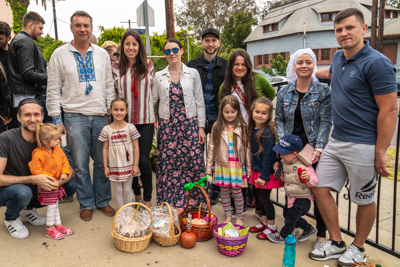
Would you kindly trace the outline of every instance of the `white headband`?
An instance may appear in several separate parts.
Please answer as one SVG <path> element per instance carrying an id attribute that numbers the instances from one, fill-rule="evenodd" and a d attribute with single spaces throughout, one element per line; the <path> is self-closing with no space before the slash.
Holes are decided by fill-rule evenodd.
<path id="1" fill-rule="evenodd" d="M 294 83 L 295 83 L 297 79 L 297 75 L 295 71 L 295 65 L 298 58 L 300 56 L 304 54 L 308 54 L 313 58 L 314 64 L 314 68 L 312 76 L 312 80 L 318 83 L 318 79 L 316 78 L 317 66 L 316 61 L 317 63 L 317 59 L 313 51 L 309 48 L 304 48 L 306 49 L 300 49 L 293 53 L 290 57 L 290 58 L 289 62 L 287 66 L 286 73 L 287 79 L 289 84 Z"/>

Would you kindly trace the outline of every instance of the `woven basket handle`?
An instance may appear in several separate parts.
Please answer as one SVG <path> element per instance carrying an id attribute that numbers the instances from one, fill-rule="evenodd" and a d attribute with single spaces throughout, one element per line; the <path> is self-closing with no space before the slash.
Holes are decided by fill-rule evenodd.
<path id="1" fill-rule="evenodd" d="M 169 232 L 170 236 L 174 236 L 175 234 L 174 229 L 173 216 L 171 208 L 169 204 L 170 203 L 164 202 L 163 202 L 160 207 L 163 207 L 161 206 L 166 205 L 168 209 L 170 221 L 170 227 Z"/>
<path id="2" fill-rule="evenodd" d="M 208 224 L 212 223 L 211 222 L 211 208 L 209 199 L 207 194 L 203 187 L 199 185 L 195 185 L 195 187 L 199 188 L 202 192 L 204 195 L 206 199 L 209 216 L 208 214 Z M 188 191 L 187 201 L 186 208 L 186 213 L 188 213 L 189 206 L 189 202 L 190 196 L 194 188 L 192 188 L 192 189 Z"/>

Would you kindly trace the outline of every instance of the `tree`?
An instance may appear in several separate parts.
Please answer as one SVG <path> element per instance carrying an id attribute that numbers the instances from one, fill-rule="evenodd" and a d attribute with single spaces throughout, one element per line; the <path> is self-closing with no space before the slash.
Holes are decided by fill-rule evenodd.
<path id="1" fill-rule="evenodd" d="M 22 20 L 27 11 L 27 7 L 29 6 L 30 2 L 29 0 L 6 0 L 10 5 L 12 11 L 13 17 L 13 24 L 12 29 L 16 35 L 22 28 Z M 46 0 L 41 0 L 42 7 L 43 6 L 46 10 Z M 36 0 L 36 4 L 38 4 L 38 0 Z"/>
<path id="2" fill-rule="evenodd" d="M 258 9 L 256 4 L 256 0 L 249 0 L 245 1 L 241 0 L 222 0 L 218 1 L 202 0 L 182 0 L 183 5 L 178 8 L 178 11 L 176 16 L 177 24 L 182 27 L 189 25 L 193 27 L 196 39 L 200 39 L 201 33 L 205 28 L 213 27 L 220 30 L 225 24 L 227 19 L 232 14 L 234 14 L 240 11 L 249 12 L 256 14 Z"/>
<path id="3" fill-rule="evenodd" d="M 391 6 L 396 8 L 400 8 L 400 0 L 387 0 L 386 3 L 386 5 Z"/>
<path id="4" fill-rule="evenodd" d="M 253 17 L 253 13 L 240 11 L 240 12 L 234 14 L 230 16 L 224 27 L 221 36 L 222 44 L 222 52 L 229 53 L 232 49 L 236 48 L 240 48 L 245 49 L 246 47 L 244 41 L 251 32 L 251 26 L 257 21 Z"/>
<path id="5" fill-rule="evenodd" d="M 286 76 L 286 70 L 289 58 L 288 60 L 286 60 L 284 59 L 280 53 L 279 52 L 276 58 L 277 59 L 272 59 L 270 60 L 271 64 L 271 67 L 267 69 L 265 65 L 262 66 L 262 70 L 263 72 L 268 74 L 271 76 L 278 76 L 276 75 L 282 76 Z"/>
<path id="6" fill-rule="evenodd" d="M 106 41 L 113 41 L 118 44 L 121 42 L 122 37 L 126 30 L 125 28 L 121 27 L 114 27 L 109 29 L 105 29 L 103 26 L 99 26 L 99 30 L 101 33 L 97 40 L 98 40 L 98 45 L 100 46 Z"/>

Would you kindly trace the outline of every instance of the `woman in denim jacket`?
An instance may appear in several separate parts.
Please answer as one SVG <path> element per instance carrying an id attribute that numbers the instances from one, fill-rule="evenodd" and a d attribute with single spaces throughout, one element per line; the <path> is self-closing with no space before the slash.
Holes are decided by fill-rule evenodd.
<path id="1" fill-rule="evenodd" d="M 204 176 L 205 170 L 203 151 L 201 146 L 205 141 L 205 109 L 204 100 L 200 76 L 196 69 L 190 68 L 181 62 L 181 57 L 183 53 L 182 46 L 178 40 L 174 39 L 168 39 L 164 45 L 164 55 L 169 64 L 166 68 L 156 73 L 152 90 L 153 103 L 158 103 L 159 128 L 158 133 L 157 146 L 158 154 L 156 175 L 157 197 L 157 204 L 159 205 L 163 202 L 167 202 L 179 211 L 183 211 L 186 203 L 187 194 L 183 187 L 186 183 L 193 182 Z M 203 199 L 198 190 L 194 190 L 191 196 L 190 206 L 194 207 L 198 207 L 198 201 Z"/>
<path id="2" fill-rule="evenodd" d="M 291 55 L 286 71 L 289 84 L 280 90 L 277 96 L 276 115 L 275 119 L 278 138 L 279 139 L 288 134 L 294 134 L 300 137 L 304 145 L 308 143 L 314 147 L 315 151 L 312 158 L 313 165 L 314 169 L 329 138 L 332 125 L 331 98 L 330 88 L 319 83 L 315 75 L 317 69 L 316 64 L 316 57 L 314 53 L 310 48 L 298 50 Z M 325 240 L 326 236 L 326 228 L 317 208 L 315 208 L 315 212 L 318 232 L 314 248 L 321 246 Z"/>

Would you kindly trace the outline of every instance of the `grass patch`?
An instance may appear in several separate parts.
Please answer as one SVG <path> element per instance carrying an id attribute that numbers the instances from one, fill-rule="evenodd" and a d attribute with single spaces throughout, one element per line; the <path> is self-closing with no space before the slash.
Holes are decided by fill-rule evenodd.
<path id="1" fill-rule="evenodd" d="M 384 178 L 392 180 L 394 180 L 395 167 L 396 161 L 396 147 L 392 146 L 388 149 L 386 156 L 387 156 L 387 167 L 388 171 L 392 174 L 388 177 L 384 177 Z M 400 178 L 400 169 L 399 171 L 400 166 L 398 166 L 397 179 L 399 182 Z"/>

